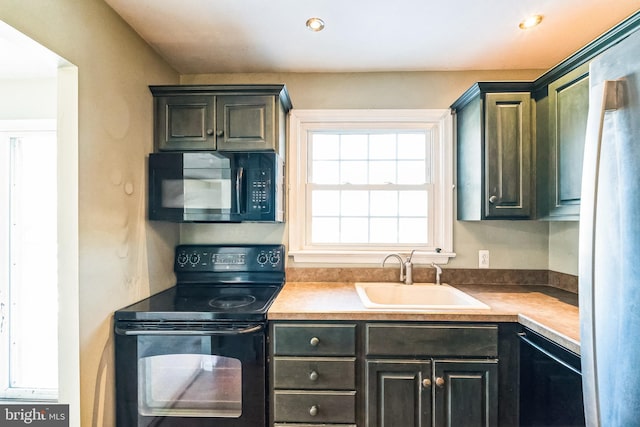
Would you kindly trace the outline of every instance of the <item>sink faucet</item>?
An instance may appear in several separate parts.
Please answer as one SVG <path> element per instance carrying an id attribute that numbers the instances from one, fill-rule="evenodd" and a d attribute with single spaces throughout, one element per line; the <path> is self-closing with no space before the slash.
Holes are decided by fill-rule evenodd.
<path id="1" fill-rule="evenodd" d="M 441 280 L 442 268 L 438 265 L 432 262 L 431 265 L 433 267 L 436 269 L 436 285 L 440 285 L 441 284 Z"/>
<path id="2" fill-rule="evenodd" d="M 398 253 L 389 254 L 382 260 L 382 267 L 384 267 L 385 263 L 389 258 L 394 257 L 399 260 L 400 268 L 400 272 L 399 281 L 403 282 L 408 285 L 413 285 L 412 270 L 413 265 L 411 260 L 415 250 L 412 250 L 408 256 L 405 261 Z"/>

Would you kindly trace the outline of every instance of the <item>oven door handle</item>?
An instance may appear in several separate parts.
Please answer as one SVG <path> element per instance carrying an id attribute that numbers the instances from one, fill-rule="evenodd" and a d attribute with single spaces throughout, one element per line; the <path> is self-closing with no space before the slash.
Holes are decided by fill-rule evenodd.
<path id="1" fill-rule="evenodd" d="M 115 330 L 116 334 L 120 335 L 135 336 L 141 335 L 166 336 L 218 336 L 224 336 L 248 334 L 260 331 L 263 329 L 263 325 L 260 324 L 256 325 L 252 325 L 248 327 L 240 329 L 225 329 L 217 330 L 213 329 L 209 330 L 179 329 L 135 329 L 123 328 L 116 325 Z"/>

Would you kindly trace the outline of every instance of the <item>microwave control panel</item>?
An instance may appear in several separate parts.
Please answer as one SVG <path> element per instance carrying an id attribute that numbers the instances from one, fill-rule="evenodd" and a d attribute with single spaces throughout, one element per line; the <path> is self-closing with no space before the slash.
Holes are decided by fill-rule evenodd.
<path id="1" fill-rule="evenodd" d="M 271 184 L 270 175 L 267 170 L 259 169 L 248 170 L 249 178 L 249 187 L 248 191 L 249 195 L 248 206 L 248 210 L 252 212 L 267 213 L 271 211 L 270 199 L 269 195 L 271 191 Z"/>

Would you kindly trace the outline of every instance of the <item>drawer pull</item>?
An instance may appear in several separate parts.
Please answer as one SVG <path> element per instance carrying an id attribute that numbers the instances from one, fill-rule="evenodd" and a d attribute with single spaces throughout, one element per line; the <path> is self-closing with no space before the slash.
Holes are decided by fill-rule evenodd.
<path id="1" fill-rule="evenodd" d="M 431 385 L 431 380 L 428 378 L 426 378 L 422 380 L 422 384 L 424 388 L 429 388 Z"/>
<path id="2" fill-rule="evenodd" d="M 319 338 L 315 337 L 312 337 L 309 343 L 310 343 L 311 346 L 316 347 L 320 342 Z"/>
<path id="3" fill-rule="evenodd" d="M 444 378 L 440 377 L 437 377 L 435 383 L 436 381 L 436 386 L 441 387 L 443 387 L 445 383 L 445 382 Z"/>
<path id="4" fill-rule="evenodd" d="M 318 415 L 318 412 L 319 410 L 317 405 L 313 405 L 309 410 L 309 414 L 314 417 Z"/>
<path id="5" fill-rule="evenodd" d="M 309 379 L 312 381 L 317 381 L 319 374 L 318 375 L 317 371 L 311 371 L 309 375 Z"/>

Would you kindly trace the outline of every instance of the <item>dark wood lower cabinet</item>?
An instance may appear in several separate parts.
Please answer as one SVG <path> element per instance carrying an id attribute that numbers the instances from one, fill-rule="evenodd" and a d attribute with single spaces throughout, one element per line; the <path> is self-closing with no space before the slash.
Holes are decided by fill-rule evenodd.
<path id="1" fill-rule="evenodd" d="M 367 364 L 366 427 L 457 427 L 486 427 L 498 425 L 498 361 L 494 359 L 490 360 L 368 360 Z"/>
<path id="2" fill-rule="evenodd" d="M 520 330 L 517 324 L 500 324 L 441 322 L 331 322 L 277 321 L 270 324 L 270 427 L 517 427 L 518 353 L 511 351 L 518 348 L 516 330 Z"/>
<path id="3" fill-rule="evenodd" d="M 367 361 L 366 420 L 366 426 L 389 427 L 424 427 L 431 426 L 432 413 L 431 380 L 432 365 L 430 361 L 397 360 L 399 361 Z"/>
<path id="4" fill-rule="evenodd" d="M 498 360 L 477 361 L 455 360 L 435 360 L 434 365 L 434 398 L 434 426 L 485 427 L 498 426 Z"/>

